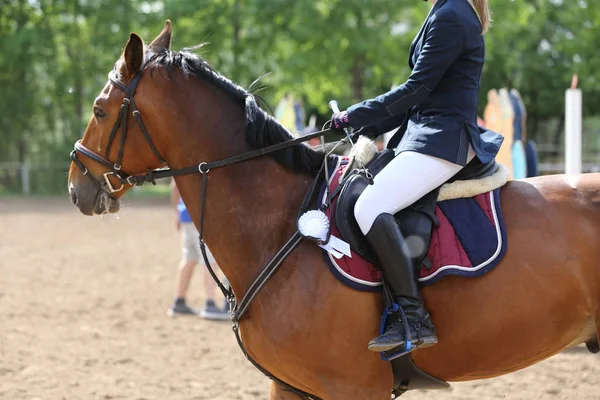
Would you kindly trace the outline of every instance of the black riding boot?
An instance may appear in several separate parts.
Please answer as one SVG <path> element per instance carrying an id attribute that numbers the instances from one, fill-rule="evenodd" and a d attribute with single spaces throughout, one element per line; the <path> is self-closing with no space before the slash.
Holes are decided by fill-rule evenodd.
<path id="1" fill-rule="evenodd" d="M 405 314 L 410 332 L 410 338 L 413 348 L 422 348 L 432 346 L 438 342 L 433 324 L 426 310 L 421 296 L 413 261 L 407 253 L 406 244 L 397 221 L 393 215 L 385 213 L 378 216 L 366 237 L 374 252 L 379 262 L 379 267 L 382 272 L 384 280 L 397 304 L 402 308 Z M 406 344 L 406 338 L 405 325 L 402 321 L 398 321 L 389 327 L 384 334 L 370 341 L 368 346 L 369 350 L 378 352 L 387 351 Z"/>

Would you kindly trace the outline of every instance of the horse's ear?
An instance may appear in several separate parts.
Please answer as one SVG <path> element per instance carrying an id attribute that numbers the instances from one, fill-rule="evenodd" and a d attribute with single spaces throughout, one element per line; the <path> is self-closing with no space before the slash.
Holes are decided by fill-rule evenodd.
<path id="1" fill-rule="evenodd" d="M 165 24 L 160 34 L 154 39 L 150 45 L 151 48 L 156 51 L 170 50 L 171 46 L 172 25 L 170 20 L 166 20 Z"/>
<path id="2" fill-rule="evenodd" d="M 123 71 L 127 77 L 127 78 L 131 78 L 134 74 L 138 72 L 142 66 L 145 58 L 144 53 L 144 45 L 142 40 L 136 33 L 131 33 L 128 41 L 123 52 L 124 64 L 125 71 Z"/>

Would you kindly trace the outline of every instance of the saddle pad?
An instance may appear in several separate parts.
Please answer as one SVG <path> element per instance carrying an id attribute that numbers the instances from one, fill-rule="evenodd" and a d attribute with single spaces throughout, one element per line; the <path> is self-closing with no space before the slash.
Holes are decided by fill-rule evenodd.
<path id="1" fill-rule="evenodd" d="M 506 232 L 500 206 L 499 195 L 499 188 L 490 192 L 478 195 L 474 197 L 449 200 L 438 202 L 435 213 L 440 223 L 434 230 L 427 256 L 432 265 L 429 269 L 422 268 L 418 278 L 422 285 L 433 284 L 445 276 L 454 275 L 469 277 L 481 276 L 496 266 L 502 259 L 506 251 Z M 352 257 L 337 259 L 323 249 L 323 255 L 332 273 L 343 283 L 355 289 L 363 291 L 378 291 L 382 289 L 381 274 L 377 268 L 351 250 Z M 343 173 L 348 164 L 347 158 L 335 157 L 330 166 L 329 190 L 333 194 L 339 183 L 339 178 Z M 331 212 L 337 200 L 333 198 L 331 207 L 325 211 L 331 221 L 331 232 L 333 236 L 340 237 Z M 327 195 L 324 184 L 320 196 L 321 202 L 325 202 Z"/>

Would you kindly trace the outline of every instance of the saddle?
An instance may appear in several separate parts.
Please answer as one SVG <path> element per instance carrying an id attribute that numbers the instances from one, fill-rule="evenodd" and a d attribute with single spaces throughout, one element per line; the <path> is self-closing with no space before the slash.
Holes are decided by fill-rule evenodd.
<path id="1" fill-rule="evenodd" d="M 349 243 L 352 249 L 362 257 L 371 263 L 376 265 L 376 259 L 357 223 L 354 216 L 354 207 L 359 197 L 369 184 L 369 180 L 366 171 L 374 178 L 395 156 L 394 149 L 386 149 L 379 153 L 365 166 L 366 170 L 355 169 L 349 173 L 340 185 L 341 189 L 333 213 L 334 219 L 342 239 Z M 425 249 L 429 248 L 433 225 L 439 224 L 435 215 L 435 209 L 440 188 L 437 188 L 395 215 L 403 235 L 407 237 L 416 236 L 422 239 L 425 244 Z M 492 175 L 498 170 L 498 165 L 494 160 L 484 164 L 476 158 L 452 178 L 447 183 L 483 178 Z M 413 260 L 417 266 L 430 267 L 425 254 Z"/>

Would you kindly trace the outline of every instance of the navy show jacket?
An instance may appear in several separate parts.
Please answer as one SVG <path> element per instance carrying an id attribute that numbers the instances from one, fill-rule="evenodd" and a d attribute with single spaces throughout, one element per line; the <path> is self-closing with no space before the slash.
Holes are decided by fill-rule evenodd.
<path id="1" fill-rule="evenodd" d="M 373 99 L 364 101 L 348 108 L 349 121 L 353 128 L 370 127 L 380 134 L 398 128 L 387 147 L 397 148 L 397 152 L 413 151 L 434 156 L 464 166 L 467 161 L 468 148 L 471 144 L 479 160 L 484 163 L 494 159 L 504 139 L 497 133 L 480 128 L 477 124 L 478 99 L 481 76 L 485 58 L 485 47 L 480 20 L 468 0 L 439 0 L 432 9 L 410 47 L 409 64 L 413 72 L 405 83 L 390 91 Z"/>

